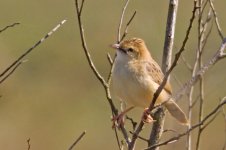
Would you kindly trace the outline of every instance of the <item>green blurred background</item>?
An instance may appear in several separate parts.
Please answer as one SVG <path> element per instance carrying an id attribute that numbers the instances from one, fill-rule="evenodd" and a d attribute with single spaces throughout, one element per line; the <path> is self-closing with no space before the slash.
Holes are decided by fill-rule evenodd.
<path id="1" fill-rule="evenodd" d="M 82 141 L 77 145 L 75 149 L 93 149 L 97 150 L 104 149 L 117 149 L 116 141 L 113 130 L 111 128 L 112 123 L 110 122 L 111 112 L 103 88 L 92 72 L 88 64 L 81 46 L 81 42 L 78 30 L 77 19 L 75 13 L 74 0 L 5 0 L 1 0 L 0 15 L 1 21 L 0 28 L 15 22 L 20 22 L 21 24 L 0 34 L 0 66 L 1 72 L 27 49 L 40 39 L 51 29 L 63 19 L 67 19 L 67 21 L 58 31 L 42 44 L 38 47 L 27 57 L 28 61 L 21 66 L 7 81 L 0 85 L 0 133 L 0 149 L 9 150 L 22 150 L 27 149 L 26 139 L 30 138 L 31 150 L 57 150 L 68 149 L 75 139 L 86 129 L 87 133 Z M 87 0 L 85 3 L 83 17 L 84 26 L 87 42 L 94 62 L 103 76 L 106 77 L 109 71 L 109 64 L 106 57 L 108 51 L 113 57 L 114 51 L 107 46 L 116 41 L 118 23 L 124 1 L 120 0 L 113 0 L 109 1 L 103 0 Z M 131 0 L 124 20 L 128 20 L 134 11 L 137 10 L 137 14 L 130 27 L 128 37 L 139 37 L 144 39 L 149 47 L 154 58 L 161 64 L 161 61 L 164 38 L 166 19 L 168 7 L 168 1 L 144 0 L 137 1 Z M 225 66 L 226 60 L 222 60 L 213 67 L 205 76 L 205 114 L 212 110 L 219 102 L 220 98 L 226 95 L 225 82 L 226 84 L 226 71 Z M 219 115 L 214 123 L 211 124 L 203 133 L 201 147 L 206 150 L 221 149 L 225 140 L 224 129 L 225 125 L 222 115 Z M 181 0 L 179 4 L 174 51 L 179 50 L 190 18 L 193 5 L 192 1 Z M 197 25 L 195 25 L 184 55 L 187 61 L 192 65 L 195 58 L 195 51 L 197 47 Z M 219 46 L 221 41 L 214 26 L 210 39 L 205 50 L 204 61 L 208 60 Z M 214 4 L 216 8 L 222 29 L 225 31 L 226 21 L 226 1 L 222 0 L 215 0 Z M 189 79 L 190 73 L 186 68 L 181 60 L 178 66 L 172 74 L 183 83 Z M 167 116 L 166 125 L 166 129 L 175 129 L 182 132 L 186 129 L 180 126 L 169 116 Z M 185 149 L 186 137 L 179 141 L 166 147 L 162 147 L 162 149 Z M 138 109 L 128 113 L 138 122 L 142 111 Z M 172 81 L 174 92 L 181 87 L 172 77 Z M 138 149 L 146 148 L 146 143 L 139 140 L 137 145 Z M 187 108 L 187 99 L 185 95 L 183 100 L 178 103 L 183 107 Z M 142 135 L 147 137 L 150 130 L 150 126 L 146 125 Z M 197 123 L 197 110 L 194 108 L 194 114 L 193 123 Z M 163 139 L 174 136 L 174 133 L 165 133 Z M 193 132 L 194 142 L 197 133 Z M 114 104 L 119 105 L 118 99 Z M 127 122 L 128 128 L 131 128 Z"/>

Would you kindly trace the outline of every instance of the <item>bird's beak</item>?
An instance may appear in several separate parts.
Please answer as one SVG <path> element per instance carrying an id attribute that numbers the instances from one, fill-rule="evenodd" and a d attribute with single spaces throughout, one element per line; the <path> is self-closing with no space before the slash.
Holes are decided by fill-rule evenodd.
<path id="1" fill-rule="evenodd" d="M 114 44 L 110 45 L 111 48 L 118 49 L 120 48 L 120 44 Z"/>

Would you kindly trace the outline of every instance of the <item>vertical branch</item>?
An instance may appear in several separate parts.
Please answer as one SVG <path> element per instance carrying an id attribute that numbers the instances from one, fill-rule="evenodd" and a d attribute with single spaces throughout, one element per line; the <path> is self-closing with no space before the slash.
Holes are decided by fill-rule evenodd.
<path id="1" fill-rule="evenodd" d="M 168 15 L 166 27 L 165 40 L 163 52 L 162 63 L 162 70 L 164 74 L 167 72 L 171 64 L 172 52 L 174 40 L 175 31 L 177 12 L 178 4 L 178 0 L 170 0 L 169 2 Z M 153 117 L 157 121 L 153 123 L 153 125 L 149 140 L 148 144 L 149 148 L 150 146 L 158 143 L 162 134 L 164 124 L 165 116 L 164 109 L 161 107 L 156 113 L 155 112 Z M 160 149 L 157 147 L 155 148 L 152 149 L 155 150 Z"/>
<path id="2" fill-rule="evenodd" d="M 169 2 L 168 15 L 166 28 L 165 39 L 164 47 L 163 51 L 162 64 L 162 70 L 164 74 L 166 73 L 169 68 L 171 64 L 172 52 L 174 41 L 175 30 L 176 22 L 177 12 L 178 4 L 178 0 L 170 0 Z"/>
<path id="3" fill-rule="evenodd" d="M 199 69 L 202 68 L 202 53 L 203 49 L 202 51 L 203 44 L 202 44 L 204 32 L 202 32 L 203 28 L 202 30 L 202 16 L 201 12 L 202 6 L 203 1 L 201 0 L 198 1 L 198 2 L 200 7 L 198 13 L 199 13 L 198 24 L 198 50 L 199 60 L 198 58 Z M 199 106 L 199 111 L 198 120 L 200 123 L 203 117 L 203 110 L 204 94 L 204 81 L 203 76 L 200 76 L 199 83 L 199 88 L 200 96 L 199 103 L 200 101 Z M 199 126 L 198 131 L 198 133 L 196 145 L 196 150 L 198 150 L 200 145 L 201 136 L 202 130 L 202 126 Z"/>
<path id="4" fill-rule="evenodd" d="M 163 129 L 165 118 L 165 111 L 163 107 L 159 107 L 161 108 L 158 108 L 156 112 L 154 113 L 153 117 L 156 121 L 153 124 L 150 136 L 148 142 L 148 147 L 152 146 L 153 145 L 158 144 L 162 135 L 163 131 Z M 158 150 L 159 148 L 160 147 L 157 147 L 153 148 L 153 150 Z"/>
<path id="5" fill-rule="evenodd" d="M 222 113 L 224 121 L 224 139 L 225 137 L 223 146 L 222 150 L 225 150 L 226 146 L 226 114 L 224 108 L 222 108 Z"/>
<path id="6" fill-rule="evenodd" d="M 196 52 L 196 56 L 194 65 L 192 69 L 192 78 L 194 77 L 196 73 L 198 68 L 201 69 L 202 67 L 202 55 L 203 51 L 212 29 L 212 23 L 210 29 L 206 34 L 206 30 L 208 26 L 211 19 L 211 10 L 210 8 L 205 21 L 202 20 L 203 16 L 203 12 L 206 7 L 207 1 L 203 4 L 203 0 L 199 0 L 198 2 L 199 7 L 198 16 L 199 14 L 198 21 L 198 47 Z M 203 111 L 204 89 L 203 77 L 201 76 L 199 80 L 200 82 L 199 86 L 200 90 L 199 100 L 200 104 L 199 111 L 199 122 L 200 122 L 203 116 Z M 188 118 L 190 122 L 188 128 L 188 129 L 191 128 L 192 113 L 192 109 L 194 105 L 193 98 L 193 94 L 194 86 L 191 86 L 190 90 L 189 91 L 189 99 L 188 114 Z M 191 144 L 192 146 L 191 139 L 192 138 L 190 133 L 188 133 L 187 138 L 187 150 L 191 150 Z M 197 140 L 196 144 L 197 146 L 195 147 L 199 147 L 199 141 L 201 134 L 201 126 L 200 126 Z"/>

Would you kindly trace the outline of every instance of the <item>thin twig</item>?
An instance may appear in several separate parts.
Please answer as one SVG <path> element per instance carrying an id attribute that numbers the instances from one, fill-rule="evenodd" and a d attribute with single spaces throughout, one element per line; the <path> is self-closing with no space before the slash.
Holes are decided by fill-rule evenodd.
<path id="1" fill-rule="evenodd" d="M 199 99 L 200 95 L 198 95 L 193 101 L 192 105 L 189 107 L 193 108 L 197 103 Z"/>
<path id="2" fill-rule="evenodd" d="M 62 21 L 55 27 L 49 32 L 40 40 L 36 43 L 30 48 L 26 51 L 17 59 L 8 67 L 0 74 L 0 77 L 4 76 L 8 71 L 12 68 L 26 56 L 34 49 L 42 43 L 56 31 L 67 21 L 65 20 Z"/>
<path id="3" fill-rule="evenodd" d="M 86 133 L 86 131 L 83 131 L 81 134 L 74 142 L 69 148 L 68 150 L 72 150 L 81 139 L 83 138 Z"/>
<path id="4" fill-rule="evenodd" d="M 118 28 L 118 32 L 117 43 L 120 43 L 121 35 L 121 29 L 124 17 L 124 15 L 130 0 L 127 0 L 124 6 L 122 11 L 120 20 Z"/>
<path id="5" fill-rule="evenodd" d="M 0 80 L 0 84 L 2 84 L 8 77 L 12 75 L 17 68 L 23 63 L 27 61 L 25 60 L 26 61 L 21 61 L 14 66 L 10 72 L 7 73 L 9 74 L 7 74 Z"/>
<path id="6" fill-rule="evenodd" d="M 206 124 L 202 126 L 201 131 L 201 132 L 213 122 L 220 113 L 220 111 L 219 111 L 217 112 L 216 112 L 214 116 L 213 115 L 212 119 L 209 120 Z"/>
<path id="7" fill-rule="evenodd" d="M 225 125 L 224 131 L 224 135 L 225 133 L 224 137 L 225 135 L 224 139 L 225 137 L 223 146 L 222 150 L 225 150 L 226 146 L 226 114 L 224 108 L 222 106 L 222 113 L 224 121 L 224 127 Z"/>
<path id="8" fill-rule="evenodd" d="M 179 134 L 178 135 L 178 136 L 173 137 L 165 141 L 160 143 L 147 148 L 148 149 L 143 149 L 145 150 L 149 150 L 149 149 L 161 146 L 166 145 L 173 142 L 177 141 L 182 137 L 186 135 L 190 132 L 197 128 L 198 127 L 206 123 L 207 120 L 215 114 L 216 114 L 221 107 L 226 104 L 226 98 L 225 96 L 222 100 L 222 102 L 218 105 L 205 117 L 204 117 L 202 121 L 197 124 L 192 126 L 190 129 L 183 133 Z"/>
<path id="9" fill-rule="evenodd" d="M 84 0 L 82 2 L 81 6 L 79 6 L 78 1 L 79 0 L 75 0 L 75 3 L 77 16 L 79 27 L 80 35 L 82 43 L 82 46 L 87 59 L 90 67 L 97 78 L 102 84 L 105 88 L 106 87 L 108 86 L 106 82 L 102 76 L 100 74 L 96 68 L 94 64 L 88 49 L 85 38 L 84 31 L 81 19 L 82 15 L 81 16 L 82 12 L 82 9 L 84 5 Z"/>
<path id="10" fill-rule="evenodd" d="M 117 143 L 119 150 L 121 150 L 123 146 L 123 145 L 120 144 L 120 141 L 117 130 L 115 127 L 114 130 L 116 138 Z M 113 113 L 112 114 L 113 116 Z"/>
<path id="11" fill-rule="evenodd" d="M 128 33 L 128 29 L 130 24 L 134 18 L 136 14 L 136 11 L 135 11 L 130 19 L 126 25 L 124 32 L 120 40 L 120 42 L 125 38 Z"/>
<path id="12" fill-rule="evenodd" d="M 8 25 L 2 29 L 0 29 L 0 33 L 1 33 L 9 28 L 13 27 L 20 24 L 21 23 L 14 23 L 10 25 Z"/>
<path id="13" fill-rule="evenodd" d="M 203 15 L 205 9 L 208 3 L 208 0 L 206 0 L 201 9 L 201 15 Z"/>
<path id="14" fill-rule="evenodd" d="M 188 69 L 188 70 L 192 72 L 193 69 L 192 68 L 190 64 L 188 63 L 183 55 L 181 55 L 181 59 Z"/>
<path id="15" fill-rule="evenodd" d="M 110 85 L 111 81 L 112 74 L 114 66 L 114 62 L 116 57 L 116 54 L 113 59 L 113 61 L 110 56 L 111 55 L 107 55 L 109 62 L 111 61 L 112 63 L 109 74 L 107 80 L 107 84 Z M 109 92 L 109 94 L 110 94 L 110 93 Z"/>
<path id="16" fill-rule="evenodd" d="M 176 130 L 172 129 L 166 129 L 162 131 L 164 132 L 162 133 L 171 132 L 178 134 L 178 132 Z"/>
<path id="17" fill-rule="evenodd" d="M 215 21 L 217 27 L 218 33 L 222 40 L 224 39 L 224 36 L 221 28 L 219 22 L 216 11 L 213 4 L 212 0 L 208 0 L 214 15 Z"/>
<path id="18" fill-rule="evenodd" d="M 110 54 L 108 52 L 107 54 L 107 58 L 111 66 L 113 65 L 113 61 Z"/>
<path id="19" fill-rule="evenodd" d="M 199 13 L 198 22 L 198 47 L 197 51 L 198 59 L 199 69 L 202 68 L 203 64 L 202 59 L 202 54 L 204 49 L 202 49 L 203 45 L 202 45 L 203 43 L 202 42 L 204 38 L 204 34 L 209 21 L 209 13 L 208 13 L 206 22 L 204 26 L 202 26 L 202 21 L 203 23 L 201 11 L 202 5 L 202 0 L 198 0 L 200 8 L 198 12 Z M 204 80 L 203 76 L 200 76 L 199 83 L 199 90 L 200 94 L 199 105 L 199 109 L 198 122 L 199 122 L 203 119 L 204 95 Z M 200 145 L 202 131 L 203 131 L 202 125 L 198 127 L 198 132 L 196 146 L 196 150 L 198 150 Z M 190 144 L 190 148 L 191 150 L 191 146 Z M 210 10 L 209 12 L 211 12 Z"/>
<path id="20" fill-rule="evenodd" d="M 126 114 L 126 119 L 130 121 L 132 125 L 134 131 L 136 128 L 137 124 L 138 123 L 134 121 L 133 118 L 132 118 L 127 115 Z"/>
<path id="21" fill-rule="evenodd" d="M 148 142 L 149 142 L 149 140 L 143 137 L 139 136 L 137 137 L 143 141 Z M 133 135 L 134 133 L 135 132 L 129 131 L 129 133 Z"/>
<path id="22" fill-rule="evenodd" d="M 202 42 L 202 49 L 204 49 L 206 45 L 210 35 L 212 31 L 213 26 L 213 22 L 212 20 L 210 28 L 207 33 L 205 37 Z"/>
<path id="23" fill-rule="evenodd" d="M 30 142 L 30 138 L 28 139 L 27 140 L 27 150 L 30 150 L 31 146 Z"/>

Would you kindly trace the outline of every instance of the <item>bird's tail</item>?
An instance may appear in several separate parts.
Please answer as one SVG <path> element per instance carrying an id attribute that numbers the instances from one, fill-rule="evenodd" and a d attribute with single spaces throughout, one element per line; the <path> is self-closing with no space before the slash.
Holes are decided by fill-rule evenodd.
<path id="1" fill-rule="evenodd" d="M 166 101 L 164 105 L 172 116 L 176 119 L 182 124 L 184 125 L 188 125 L 189 123 L 187 118 L 185 114 L 181 109 L 176 103 L 174 100 L 171 99 L 167 101 L 167 103 Z"/>

